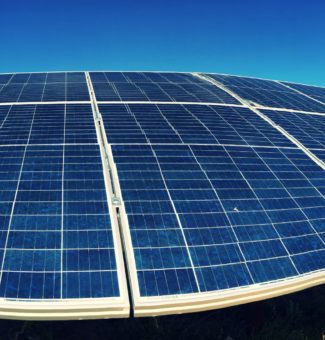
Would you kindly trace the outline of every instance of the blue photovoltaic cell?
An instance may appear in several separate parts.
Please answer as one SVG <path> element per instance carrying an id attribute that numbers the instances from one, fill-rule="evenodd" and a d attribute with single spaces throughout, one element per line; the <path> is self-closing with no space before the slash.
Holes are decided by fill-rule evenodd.
<path id="1" fill-rule="evenodd" d="M 85 75 L 83 72 L 72 72 L 70 73 L 30 73 L 22 74 L 0 75 L 0 83 L 4 83 L 0 90 L 0 103 L 9 102 L 38 102 L 61 101 L 90 101 Z"/>
<path id="2" fill-rule="evenodd" d="M 265 146 L 294 146 L 289 140 L 253 112 L 246 108 L 238 107 L 218 106 L 196 105 L 184 105 L 168 104 L 164 105 L 144 104 L 103 104 L 98 106 L 102 115 L 107 133 L 108 142 L 120 144 L 129 143 L 177 143 L 224 144 L 248 145 Z"/>
<path id="3" fill-rule="evenodd" d="M 325 148 L 325 115 L 321 115 L 300 113 L 284 111 L 262 110 L 260 111 L 270 118 L 270 119 L 283 128 L 294 137 L 307 148 Z"/>
<path id="4" fill-rule="evenodd" d="M 278 108 L 283 108 L 315 112 L 325 112 L 325 105 L 315 101 L 277 82 L 270 80 L 259 79 L 243 77 L 223 75 L 207 74 L 211 78 L 216 80 L 234 92 L 242 98 L 258 106 L 262 106 Z"/>
<path id="5" fill-rule="evenodd" d="M 0 251 L 1 272 L 0 277 L 0 296 L 15 299 L 49 299 L 114 297 L 120 295 L 118 281 L 113 239 L 100 153 L 97 141 L 91 105 L 25 105 L 0 107 L 5 116 L 1 125 L 0 168 Z"/>
<path id="6" fill-rule="evenodd" d="M 324 268 L 325 262 L 318 254 L 324 250 L 324 241 L 325 203 L 324 194 L 325 176 L 323 171 L 299 149 L 256 148 L 223 146 L 180 145 L 113 145 L 113 152 L 129 222 L 141 295 L 146 296 L 184 293 L 225 289 L 289 277 Z M 304 261 L 305 256 L 318 258 L 317 266 Z"/>
<path id="7" fill-rule="evenodd" d="M 308 85 L 298 84 L 286 82 L 281 82 L 284 84 L 305 94 L 324 103 L 325 105 L 325 88 L 323 87 L 312 86 Z"/>
<path id="8" fill-rule="evenodd" d="M 161 73 L 139 72 L 91 72 L 90 74 L 95 92 L 98 101 L 154 101 L 177 102 L 210 102 L 234 104 L 239 104 L 237 100 L 224 91 L 215 86 L 188 73 Z"/>

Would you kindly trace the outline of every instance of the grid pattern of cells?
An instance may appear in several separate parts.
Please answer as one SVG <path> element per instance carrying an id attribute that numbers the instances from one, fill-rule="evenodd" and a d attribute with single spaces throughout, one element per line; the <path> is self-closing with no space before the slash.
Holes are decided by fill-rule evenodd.
<path id="1" fill-rule="evenodd" d="M 208 76 L 224 85 L 242 98 L 249 101 L 252 104 L 256 106 L 261 106 L 279 108 L 283 108 L 313 112 L 325 112 L 325 105 L 311 99 L 275 81 L 251 78 L 232 76 L 224 75 L 208 74 Z"/>
<path id="2" fill-rule="evenodd" d="M 227 146 L 179 145 L 113 145 L 113 154 L 117 168 L 131 234 L 141 295 L 147 296 L 218 290 L 285 278 L 324 268 L 324 219 L 325 203 L 324 194 L 325 178 L 323 170 L 298 149 L 259 148 Z"/>
<path id="3" fill-rule="evenodd" d="M 148 101 L 179 102 L 209 102 L 216 103 L 239 104 L 237 100 L 221 89 L 190 74 L 173 73 L 123 72 L 91 72 L 90 74 L 97 100 L 100 101 Z"/>
<path id="4" fill-rule="evenodd" d="M 11 102 L 39 102 L 72 101 L 90 101 L 85 75 L 83 72 L 75 72 L 65 73 L 61 73 L 28 73 L 4 75 L 0 75 L 0 97 L 0 103 Z"/>
<path id="5" fill-rule="evenodd" d="M 275 123 L 280 126 L 297 139 L 301 143 L 308 148 L 321 148 L 325 149 L 325 137 L 324 133 L 325 129 L 325 115 L 320 115 L 299 113 L 283 111 L 262 110 L 260 111 L 270 118 Z"/>
<path id="6" fill-rule="evenodd" d="M 320 87 L 307 85 L 284 82 L 281 82 L 284 84 L 305 94 L 311 97 L 324 103 L 325 105 L 325 89 L 324 87 Z"/>
<path id="7" fill-rule="evenodd" d="M 0 296 L 12 299 L 39 299 L 94 298 L 119 296 L 119 289 L 112 231 L 99 147 L 97 141 L 91 105 L 22 105 L 2 107 L 0 156 L 0 261 L 1 265 L 0 280 Z"/>
<path id="8" fill-rule="evenodd" d="M 108 142 L 121 144 L 128 143 L 167 143 L 224 144 L 266 146 L 294 146 L 289 140 L 265 121 L 247 108 L 222 106 L 162 104 L 158 105 L 150 104 L 102 104 L 98 106 L 102 115 L 107 133 Z"/>

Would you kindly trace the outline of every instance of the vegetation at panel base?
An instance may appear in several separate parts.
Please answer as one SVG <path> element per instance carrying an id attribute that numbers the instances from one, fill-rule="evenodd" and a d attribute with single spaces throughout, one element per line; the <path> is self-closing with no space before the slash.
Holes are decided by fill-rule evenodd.
<path id="1" fill-rule="evenodd" d="M 0 340 L 56 340 L 89 339 L 93 340 L 102 339 L 174 339 L 181 340 L 198 339 L 237 340 L 249 339 L 270 340 L 321 340 L 322 333 L 325 329 L 325 285 L 301 292 L 273 299 L 225 309 L 199 313 L 151 318 L 116 319 L 108 320 L 58 322 L 31 322 L 0 320 Z"/>

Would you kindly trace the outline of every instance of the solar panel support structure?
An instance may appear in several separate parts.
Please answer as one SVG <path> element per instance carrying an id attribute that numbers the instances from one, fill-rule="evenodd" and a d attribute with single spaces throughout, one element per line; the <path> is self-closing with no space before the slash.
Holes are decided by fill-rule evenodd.
<path id="1" fill-rule="evenodd" d="M 114 181 L 111 173 L 110 162 L 106 147 L 107 144 L 105 131 L 103 131 L 103 122 L 100 113 L 99 113 L 95 95 L 93 89 L 88 72 L 85 72 L 86 79 L 90 97 L 96 131 L 97 139 L 99 144 L 101 157 L 103 166 L 104 178 L 108 203 L 112 226 L 114 245 L 116 256 L 118 280 L 120 292 L 120 300 L 117 306 L 113 307 L 119 309 L 119 315 L 111 314 L 111 306 L 107 304 L 107 317 L 128 317 L 130 314 L 129 296 L 125 273 L 124 269 L 125 267 L 123 252 L 123 247 L 121 243 L 121 238 L 118 217 L 116 210 L 116 202 L 120 201 L 116 195 Z"/>
<path id="2" fill-rule="evenodd" d="M 107 193 L 111 199 L 110 201 L 114 209 L 113 216 L 111 216 L 112 220 L 114 219 L 114 229 L 118 230 L 120 250 L 121 254 L 120 258 L 123 259 L 123 263 L 125 276 L 124 281 L 125 290 L 127 291 L 130 305 L 130 315 L 133 315 L 134 295 L 134 290 L 138 287 L 133 284 L 137 280 L 135 274 L 130 269 L 130 262 L 135 261 L 131 253 L 132 246 L 131 237 L 129 233 L 128 221 L 124 205 L 121 197 L 122 197 L 116 168 L 113 159 L 112 151 L 110 145 L 108 144 L 103 120 L 98 108 L 97 102 L 90 77 L 88 72 L 86 72 L 86 78 L 92 103 L 94 118 L 97 123 L 96 127 L 100 144 L 103 151 L 102 156 L 103 162 L 106 166 L 105 169 L 107 174 L 108 184 L 109 189 Z M 135 267 L 135 263 L 133 263 L 134 269 Z"/>

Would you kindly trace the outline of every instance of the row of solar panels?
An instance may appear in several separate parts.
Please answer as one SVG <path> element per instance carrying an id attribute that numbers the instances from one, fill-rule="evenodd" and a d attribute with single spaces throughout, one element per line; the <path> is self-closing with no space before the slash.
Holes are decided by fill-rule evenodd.
<path id="1" fill-rule="evenodd" d="M 215 103 L 238 104 L 236 99 L 212 84 L 190 74 L 182 73 L 118 72 L 91 72 L 90 75 L 96 95 L 98 101 L 135 101 L 188 102 L 206 102 Z M 51 73 L 13 74 L 0 75 L 0 103 L 9 102 L 37 102 L 60 101 L 89 101 L 89 97 L 84 72 L 74 73 Z M 261 106 L 317 112 L 324 112 L 325 88 L 250 78 L 209 74 L 208 76 L 226 86 L 245 99 L 257 106 Z"/>
<path id="2" fill-rule="evenodd" d="M 225 303 L 235 303 L 234 294 L 244 295 L 252 289 L 252 295 L 266 283 L 283 281 L 289 285 L 292 279 L 313 275 L 323 275 L 325 264 L 325 171 L 284 135 L 258 115 L 221 88 L 189 74 L 100 72 L 91 74 L 92 84 L 99 102 L 106 94 L 110 99 L 112 87 L 119 99 L 133 101 L 142 96 L 147 103 L 97 104 L 102 120 L 95 122 L 91 103 L 0 105 L 0 296 L 5 298 L 0 306 L 0 315 L 13 317 L 62 318 L 128 315 L 129 303 L 126 281 L 130 281 L 130 293 L 136 314 L 150 315 L 215 307 L 219 296 Z M 324 115 L 263 109 L 259 110 L 288 132 L 320 159 L 325 160 Z M 43 83 L 43 87 L 53 83 L 67 91 L 68 85 L 87 87 L 83 73 L 39 74 L 0 76 L 5 87 L 15 84 L 24 87 Z M 275 82 L 233 77 L 234 87 L 215 75 L 216 79 L 238 94 L 237 88 L 248 88 L 257 103 L 256 90 L 287 97 L 287 88 Z M 300 100 L 293 105 L 307 105 L 310 111 L 324 112 L 324 105 L 291 89 L 288 103 L 296 97 Z M 124 242 L 128 272 L 126 276 L 121 246 Z M 164 104 L 149 103 L 150 95 L 160 99 Z M 111 167 L 111 176 L 107 171 L 107 163 L 103 161 L 105 151 Z M 112 200 L 114 194 L 122 201 L 115 207 Z M 108 143 L 103 150 L 100 129 Z M 45 309 L 36 313 L 33 303 Z M 232 302 L 222 297 L 229 291 Z M 288 104 L 279 100 L 274 107 Z M 176 100 L 193 104 L 172 103 Z M 241 97 L 253 102 L 241 93 Z"/>

